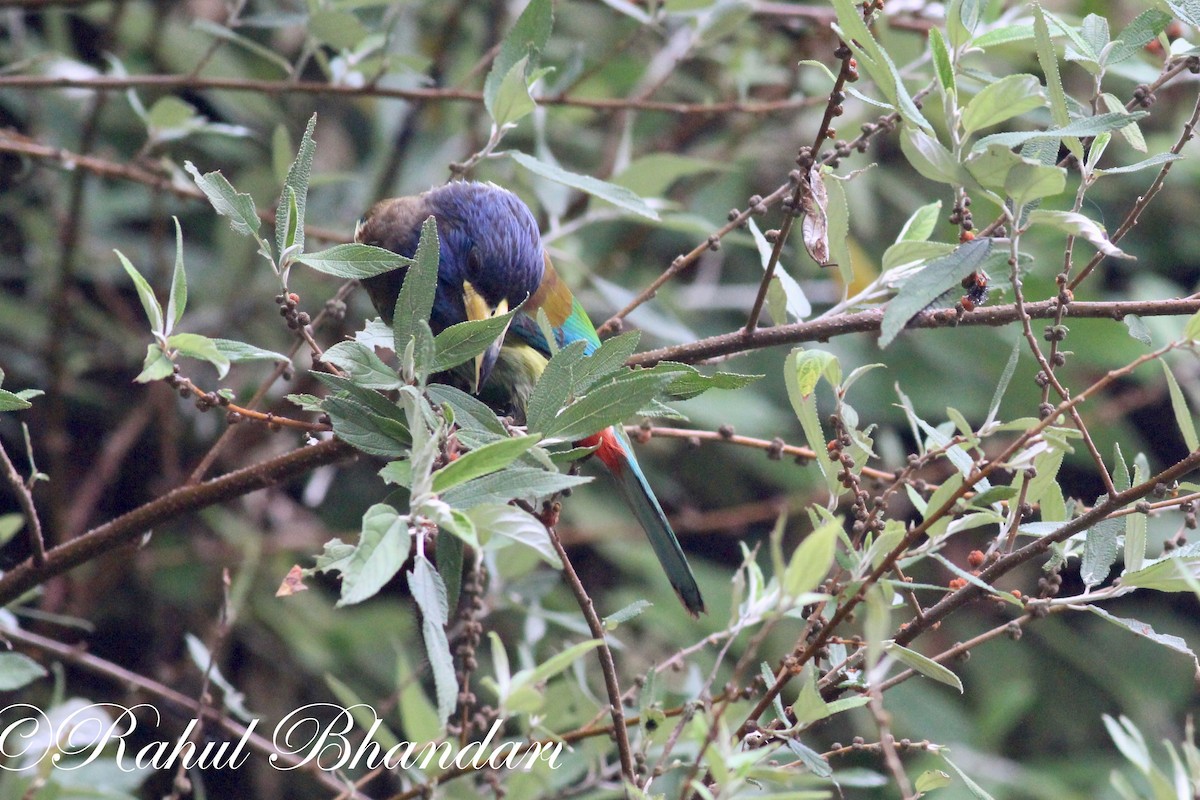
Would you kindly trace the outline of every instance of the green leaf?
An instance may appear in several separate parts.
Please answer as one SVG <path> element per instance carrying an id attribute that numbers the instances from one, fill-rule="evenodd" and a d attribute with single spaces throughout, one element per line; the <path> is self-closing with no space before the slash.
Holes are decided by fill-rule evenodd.
<path id="1" fill-rule="evenodd" d="M 474 358 L 488 349 L 506 330 L 514 314 L 518 312 L 519 306 L 504 314 L 485 319 L 468 321 L 449 326 L 435 336 L 434 342 L 436 354 L 429 370 L 432 374 L 448 370 Z"/>
<path id="2" fill-rule="evenodd" d="M 798 348 L 794 364 L 796 387 L 802 398 L 807 398 L 815 389 L 820 379 L 824 377 L 828 380 L 832 387 L 837 388 L 841 381 L 841 368 L 837 358 L 834 354 L 822 350 Z"/>
<path id="3" fill-rule="evenodd" d="M 1039 81 L 1032 75 L 1014 73 L 986 86 L 967 104 L 962 113 L 962 125 L 967 135 L 1045 106 L 1046 99 Z"/>
<path id="4" fill-rule="evenodd" d="M 354 341 L 341 341 L 326 350 L 322 356 L 323 361 L 340 369 L 353 381 L 364 388 L 386 390 L 398 388 L 404 384 L 395 371 L 385 363 L 370 349 Z"/>
<path id="5" fill-rule="evenodd" d="M 556 165 L 545 162 L 519 151 L 509 151 L 509 156 L 528 171 L 554 182 L 580 190 L 626 210 L 652 220 L 659 220 L 659 214 L 641 198 L 626 188 L 589 176 L 569 172 Z"/>
<path id="6" fill-rule="evenodd" d="M 452 612 L 457 608 L 460 598 L 466 542 L 456 533 L 439 528 L 437 540 L 437 569 L 447 590 L 447 607 Z"/>
<path id="7" fill-rule="evenodd" d="M 1200 310 L 1189 317 L 1184 331 L 1183 340 L 1191 342 L 1200 342 Z"/>
<path id="8" fill-rule="evenodd" d="M 341 592 L 337 605 L 342 606 L 358 603 L 375 595 L 400 570 L 407 558 L 411 547 L 411 536 L 408 529 L 408 518 L 399 514 L 393 507 L 383 504 L 371 505 L 363 515 L 360 538 L 353 551 L 340 567 L 342 577 Z"/>
<path id="9" fill-rule="evenodd" d="M 281 77 L 292 75 L 292 65 L 287 59 L 270 48 L 215 22 L 201 18 L 192 18 L 191 27 L 239 47 L 277 66 L 281 72 Z M 247 15 L 243 15 L 241 19 L 243 23 L 247 22 Z"/>
<path id="10" fill-rule="evenodd" d="M 173 374 L 175 365 L 165 354 L 159 344 L 153 343 L 148 345 L 142 370 L 134 380 L 138 383 L 148 383 L 165 378 Z M 13 410 L 4 407 L 3 397 L 10 394 L 0 389 L 0 411 L 7 410 Z M 24 404 L 18 408 L 30 407 L 26 401 L 20 400 Z"/>
<path id="11" fill-rule="evenodd" d="M 618 174 L 613 178 L 612 182 L 629 190 L 639 197 L 660 197 L 680 179 L 701 174 L 727 171 L 731 166 L 718 161 L 680 155 L 669 151 L 649 154 L 635 158 Z"/>
<path id="12" fill-rule="evenodd" d="M 584 352 L 586 345 L 584 341 L 579 340 L 558 351 L 549 361 L 537 382 L 527 404 L 526 413 L 528 431 L 544 431 L 553 424 L 554 417 L 567 403 L 574 385 L 573 370 L 585 360 Z"/>
<path id="13" fill-rule="evenodd" d="M 424 221 L 416 253 L 406 273 L 403 284 L 397 298 L 393 318 L 394 351 L 398 354 L 404 353 L 413 337 L 418 320 L 428 320 L 436 293 L 437 279 L 440 260 L 440 243 L 435 219 L 431 216 Z"/>
<path id="14" fill-rule="evenodd" d="M 185 310 L 187 301 L 187 285 L 183 259 L 183 238 L 180 224 L 177 217 L 172 217 L 175 224 L 176 234 L 176 255 L 168 303 L 165 318 L 167 327 L 166 334 L 179 322 Z"/>
<path id="15" fill-rule="evenodd" d="M 1126 326 L 1130 337 L 1147 346 L 1152 346 L 1153 342 L 1151 334 L 1145 323 L 1139 316 L 1132 314 L 1127 314 L 1122 321 Z"/>
<path id="16" fill-rule="evenodd" d="M 951 57 L 941 30 L 935 27 L 930 29 L 929 42 L 936 76 L 943 92 L 951 98 L 956 97 L 957 90 Z"/>
<path id="17" fill-rule="evenodd" d="M 1066 96 L 1062 83 L 1055 50 L 1043 10 L 1040 4 L 1035 2 L 1033 6 L 1034 14 L 1034 28 L 1037 57 L 1046 79 L 1052 118 L 1056 126 L 1063 128 L 1068 127 L 1070 122 Z M 1082 159 L 1083 155 L 1081 146 L 1077 139 L 1068 138 L 1065 144 L 1077 158 Z"/>
<path id="18" fill-rule="evenodd" d="M 526 77 L 527 60 L 524 58 L 513 65 L 500 84 L 495 96 L 491 102 L 489 110 L 498 129 L 512 125 L 535 110 L 536 104 L 529 92 L 529 82 Z"/>
<path id="19" fill-rule="evenodd" d="M 1157 154 L 1148 158 L 1130 165 L 1094 170 L 1094 174 L 1098 176 L 1130 173 L 1182 159 L 1182 155 L 1166 152 Z"/>
<path id="20" fill-rule="evenodd" d="M 536 518 L 524 510 L 508 505 L 495 505 L 485 504 L 472 507 L 465 512 L 477 530 L 486 550 L 495 550 L 514 543 L 523 545 L 532 549 L 548 564 L 556 569 L 562 569 L 562 564 L 545 526 Z"/>
<path id="21" fill-rule="evenodd" d="M 602 624 L 605 630 L 610 632 L 615 630 L 623 623 L 633 619 L 640 615 L 646 610 L 650 608 L 653 604 L 645 600 L 639 599 L 613 613 L 608 615 L 602 619 Z M 651 674 L 656 674 L 655 670 L 651 670 Z"/>
<path id="22" fill-rule="evenodd" d="M 1170 556 L 1161 558 L 1138 570 L 1125 573 L 1120 580 L 1122 586 L 1144 588 L 1167 592 L 1185 592 L 1192 591 L 1200 574 L 1200 555 L 1190 548 L 1186 548 L 1172 552 Z"/>
<path id="23" fill-rule="evenodd" d="M 123 267 L 133 282 L 142 306 L 151 326 L 151 332 L 158 336 L 166 336 L 163 311 L 151 287 L 147 281 L 120 251 L 114 251 Z"/>
<path id="24" fill-rule="evenodd" d="M 1165 30 L 1172 20 L 1172 16 L 1158 9 L 1150 9 L 1139 14 L 1115 39 L 1112 47 L 1104 57 L 1104 64 L 1109 65 L 1118 63 L 1135 55 L 1148 43 Z"/>
<path id="25" fill-rule="evenodd" d="M 411 593 L 423 616 L 422 630 L 427 659 L 434 678 L 437 702 L 437 715 L 440 725 L 444 725 L 456 706 L 459 687 L 445 630 L 449 612 L 445 584 L 423 555 L 417 554 L 413 571 L 407 576 Z"/>
<path id="26" fill-rule="evenodd" d="M 1197 656 L 1184 639 L 1173 635 L 1157 633 L 1149 624 L 1133 619 L 1116 617 L 1104 609 L 1092 604 L 1084 604 L 1083 608 L 1115 625 L 1181 654 L 1188 656 L 1193 662 L 1194 671 L 1200 672 L 1200 664 L 1197 660 Z"/>
<path id="27" fill-rule="evenodd" d="M 990 255 L 993 246 L 991 238 L 978 238 L 960 245 L 951 253 L 932 262 L 906 282 L 888 304 L 883 317 L 879 342 L 880 347 L 887 347 L 912 318 L 947 290 L 975 271 L 982 268 Z"/>
<path id="28" fill-rule="evenodd" d="M 323 8 L 310 14 L 307 27 L 308 33 L 320 42 L 338 50 L 351 50 L 370 33 L 362 22 L 351 11 Z"/>
<path id="29" fill-rule="evenodd" d="M 426 742 L 435 740 L 441 735 L 442 727 L 435 708 L 426 695 L 417 671 L 411 666 L 405 645 L 396 646 L 397 660 L 397 672 L 395 685 L 399 687 L 399 714 L 406 739 L 411 742 Z M 441 547 L 439 542 L 439 566 L 441 561 Z"/>
<path id="30" fill-rule="evenodd" d="M 538 443 L 541 438 L 538 434 L 502 439 L 460 456 L 455 460 L 433 473 L 433 491 L 440 493 L 471 480 L 503 469 Z"/>
<path id="31" fill-rule="evenodd" d="M 432 384 L 426 387 L 426 393 L 435 404 L 444 404 L 450 406 L 454 413 L 456 423 L 461 427 L 479 431 L 485 431 L 504 436 L 508 435 L 506 430 L 497 418 L 495 412 L 476 398 L 456 388 L 440 384 Z"/>
<path id="32" fill-rule="evenodd" d="M 1066 183 L 1065 169 L 1054 166 L 1047 166 L 1024 163 L 1018 163 L 1005 176 L 1004 190 L 1018 209 L 1042 198 L 1057 195 L 1064 191 Z"/>
<path id="33" fill-rule="evenodd" d="M 685 400 L 693 398 L 711 389 L 728 391 L 740 389 L 762 379 L 763 375 L 747 375 L 735 373 L 719 372 L 709 375 L 705 375 L 689 365 L 677 364 L 673 362 L 660 362 L 660 365 L 682 367 L 678 375 L 668 385 L 665 393 L 673 400 Z"/>
<path id="34" fill-rule="evenodd" d="M 782 263 L 777 263 L 772 280 L 777 280 L 784 293 L 787 311 L 793 319 L 798 321 L 807 318 L 812 312 L 811 304 L 797 281 L 784 270 Z M 762 233 L 752 217 L 747 222 L 760 257 L 760 261 L 765 271 L 769 264 L 773 248 Z M 777 325 L 787 322 L 786 317 L 777 317 L 771 314 Z"/>
<path id="35" fill-rule="evenodd" d="M 1189 450 L 1193 452 L 1200 448 L 1200 437 L 1198 437 L 1192 416 L 1184 395 L 1179 385 L 1168 366 L 1165 362 L 1160 361 L 1167 381 L 1172 408 L 1178 427 Z"/>
<path id="36" fill-rule="evenodd" d="M 314 133 L 317 117 L 315 112 L 309 119 L 296 156 L 288 171 L 276 210 L 276 253 L 279 258 L 289 246 L 294 246 L 297 252 L 303 252 L 305 241 L 304 230 L 307 196 L 315 150 Z M 313 25 L 319 17 L 337 12 L 319 11 L 310 18 L 309 32 L 314 32 Z M 346 14 L 352 23 L 359 24 L 352 14 Z"/>
<path id="37" fill-rule="evenodd" d="M 411 445 L 411 435 L 403 423 L 384 415 L 374 413 L 358 402 L 342 397 L 327 397 L 322 404 L 323 410 L 329 415 L 334 433 L 339 439 L 368 454 L 391 458 L 408 456 Z"/>
<path id="38" fill-rule="evenodd" d="M 943 788 L 952 782 L 952 778 L 948 773 L 938 770 L 926 770 L 918 776 L 913 785 L 919 797 L 933 790 Z"/>
<path id="39" fill-rule="evenodd" d="M 1020 131 L 993 134 L 979 139 L 972 148 L 972 152 L 979 152 L 994 144 L 999 144 L 1005 147 L 1015 147 L 1031 142 L 1061 139 L 1065 141 L 1075 137 L 1091 137 L 1107 131 L 1119 130 L 1146 116 L 1147 112 L 1110 112 L 1073 121 L 1059 127 L 1041 131 Z"/>
<path id="40" fill-rule="evenodd" d="M 517 465 L 503 470 L 479 477 L 449 489 L 442 496 L 443 501 L 455 508 L 466 510 L 474 506 L 488 504 L 505 504 L 515 499 L 528 500 L 538 500 L 591 481 L 590 477 L 569 475 L 537 468 Z"/>
<path id="41" fill-rule="evenodd" d="M 548 423 L 543 431 L 546 437 L 552 437 L 564 440 L 574 440 L 588 436 L 624 420 L 637 412 L 666 387 L 675 377 L 669 373 L 639 370 L 591 390 L 587 395 L 566 407 Z"/>
<path id="42" fill-rule="evenodd" d="M 825 577 L 833 563 L 838 537 L 842 529 L 842 519 L 836 518 L 827 521 L 810 533 L 801 543 L 792 554 L 780 582 L 782 592 L 786 597 L 794 598 L 813 591 Z"/>
<path id="43" fill-rule="evenodd" d="M 964 184 L 964 174 L 962 166 L 952 153 L 933 136 L 913 126 L 904 125 L 900 139 L 901 149 L 905 157 L 918 173 L 931 180 L 956 186 Z"/>
<path id="44" fill-rule="evenodd" d="M 836 477 L 838 470 L 829 457 L 826 442 L 816 408 L 815 395 L 805 395 L 801 393 L 799 384 L 798 361 L 804 352 L 803 348 L 794 348 L 785 360 L 784 371 L 785 384 L 790 401 L 804 432 L 808 445 L 814 452 L 830 493 L 836 496 L 840 491 L 840 485 Z"/>
<path id="45" fill-rule="evenodd" d="M 564 671 L 585 655 L 598 648 L 604 643 L 602 639 L 591 639 L 586 641 L 580 642 L 551 657 L 531 670 L 524 670 L 513 676 L 514 687 L 523 684 L 536 684 L 543 683 Z"/>
<path id="46" fill-rule="evenodd" d="M 399 268 L 409 266 L 412 260 L 387 250 L 370 245 L 355 243 L 338 244 L 321 252 L 297 255 L 294 260 L 322 273 L 346 279 L 360 279 L 369 278 Z"/>
<path id="47" fill-rule="evenodd" d="M 622 370 L 626 361 L 630 358 L 640 342 L 641 331 L 633 330 L 618 335 L 604 341 L 592 355 L 582 359 L 572 365 L 572 379 L 574 387 L 578 390 L 585 390 L 596 382 Z"/>
<path id="48" fill-rule="evenodd" d="M 920 674 L 957 689 L 962 694 L 963 690 L 961 679 L 951 670 L 939 663 L 917 652 L 902 646 L 892 641 L 884 643 L 884 651 L 902 663 Z"/>
<path id="49" fill-rule="evenodd" d="M 178 350 L 180 354 L 210 363 L 216 368 L 220 378 L 224 378 L 227 374 L 230 366 L 230 360 L 221 353 L 212 339 L 198 334 L 186 333 L 180 333 L 170 336 L 167 340 L 168 347 Z"/>
<path id="50" fill-rule="evenodd" d="M 197 185 L 204 193 L 217 213 L 230 219 L 230 223 L 233 230 L 243 235 L 250 236 L 261 242 L 258 231 L 261 225 L 253 199 L 249 194 L 237 192 L 221 172 L 217 171 L 201 174 L 191 161 L 186 161 L 185 166 Z"/>
<path id="51" fill-rule="evenodd" d="M 1099 585 L 1106 580 L 1118 554 L 1117 541 L 1124 528 L 1123 520 L 1115 518 L 1107 518 L 1098 522 L 1087 531 L 1080 571 L 1080 577 L 1088 588 Z M 1097 506 L 1107 500 L 1107 495 L 1101 495 L 1096 501 Z"/>
<path id="52" fill-rule="evenodd" d="M 925 242 L 933 232 L 941 215 L 942 202 L 939 200 L 920 207 L 908 218 L 897 238 L 897 242 Z"/>
<path id="53" fill-rule="evenodd" d="M 257 361 L 270 361 L 276 363 L 291 364 L 289 357 L 284 354 L 237 341 L 212 337 L 210 340 L 218 352 L 232 363 L 239 363 Z"/>
<path id="54" fill-rule="evenodd" d="M 1133 258 L 1111 243 L 1100 225 L 1082 214 L 1069 211 L 1057 211 L 1037 209 L 1030 212 L 1028 219 L 1030 224 L 1047 223 L 1073 236 L 1085 239 L 1104 255 L 1121 258 Z"/>
<path id="55" fill-rule="evenodd" d="M 497 120 L 496 105 L 504 82 L 520 61 L 528 59 L 530 66 L 536 67 L 541 52 L 549 39 L 553 24 L 553 5 L 551 0 L 531 0 L 504 39 L 484 83 L 484 104 L 492 119 Z"/>
<path id="56" fill-rule="evenodd" d="M 0 691 L 13 691 L 23 688 L 34 681 L 47 675 L 47 671 L 37 662 L 22 653 L 10 651 L 0 652 Z"/>
<path id="57" fill-rule="evenodd" d="M 943 759 L 955 772 L 964 783 L 971 795 L 976 800 L 995 800 L 992 796 L 981 787 L 956 765 L 946 756 L 947 749 L 943 748 L 939 753 Z"/>

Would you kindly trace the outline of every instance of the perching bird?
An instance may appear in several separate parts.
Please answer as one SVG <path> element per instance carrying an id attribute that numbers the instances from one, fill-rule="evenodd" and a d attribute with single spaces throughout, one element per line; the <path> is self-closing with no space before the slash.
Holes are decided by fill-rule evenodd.
<path id="1" fill-rule="evenodd" d="M 355 240 L 411 257 L 415 254 L 423 220 L 434 215 L 440 240 L 438 283 L 429 325 L 436 333 L 456 323 L 487 318 L 525 303 L 513 319 L 505 336 L 478 358 L 465 383 L 498 412 L 523 418 L 525 403 L 551 352 L 537 321 L 538 309 L 545 310 L 560 348 L 581 339 L 588 356 L 601 346 L 596 330 L 577 300 L 558 276 L 543 249 L 537 223 L 530 209 L 514 194 L 495 185 L 459 181 L 414 196 L 384 200 L 376 204 L 357 225 Z M 615 478 L 626 500 L 646 532 L 655 553 L 685 607 L 695 616 L 705 610 L 699 588 L 678 542 L 635 457 L 627 436 L 617 425 L 578 443 L 587 446 L 598 445 L 595 454 Z M 389 325 L 405 272 L 400 268 L 362 281 L 377 311 Z"/>

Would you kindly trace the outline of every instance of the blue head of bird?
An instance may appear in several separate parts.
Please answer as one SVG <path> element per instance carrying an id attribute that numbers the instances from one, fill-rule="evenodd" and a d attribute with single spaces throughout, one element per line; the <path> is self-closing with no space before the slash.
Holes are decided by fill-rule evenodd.
<path id="1" fill-rule="evenodd" d="M 436 218 L 440 243 L 440 258 L 437 290 L 429 323 L 435 334 L 454 324 L 504 314 L 536 293 L 544 274 L 544 253 L 537 224 L 532 212 L 515 194 L 492 184 L 459 181 L 437 187 L 419 195 L 380 201 L 359 221 L 354 238 L 357 242 L 374 245 L 411 258 L 416 252 L 423 221 L 431 215 Z M 405 270 L 395 270 L 362 281 L 377 311 L 390 325 Z M 504 336 L 503 332 L 475 362 L 474 389 L 485 383 L 497 359 Z"/>

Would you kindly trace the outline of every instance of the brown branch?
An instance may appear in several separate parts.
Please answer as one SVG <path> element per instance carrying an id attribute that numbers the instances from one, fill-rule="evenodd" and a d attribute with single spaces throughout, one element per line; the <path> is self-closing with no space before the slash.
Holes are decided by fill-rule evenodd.
<path id="1" fill-rule="evenodd" d="M 617 746 L 622 775 L 628 786 L 637 786 L 626 722 L 624 717 L 622 696 L 611 651 L 607 643 L 606 632 L 591 600 L 570 561 L 553 525 L 546 524 L 546 529 L 563 566 L 563 575 L 577 602 L 586 620 L 593 637 L 600 641 L 597 653 L 604 679 L 610 707 L 614 738 Z"/>
<path id="2" fill-rule="evenodd" d="M 0 152 L 12 152 L 40 160 L 55 162 L 68 171 L 83 171 L 114 180 L 123 180 L 141 184 L 158 191 L 165 191 L 183 199 L 207 202 L 206 195 L 193 185 L 177 183 L 167 176 L 134 165 L 124 164 L 47 145 L 9 131 L 0 131 Z M 305 230 L 306 236 L 322 241 L 345 242 L 351 238 L 345 231 L 306 225 Z M 271 208 L 259 208 L 258 217 L 272 226 L 275 221 L 275 210 Z"/>
<path id="3" fill-rule="evenodd" d="M 69 89 L 122 90 L 136 88 L 215 90 L 262 93 L 267 95 L 306 94 L 427 101 L 433 100 L 483 103 L 483 92 L 456 88 L 391 88 L 370 84 L 362 86 L 339 85 L 316 81 L 298 81 L 208 77 L 193 78 L 182 75 L 154 74 L 123 77 L 107 76 L 84 78 L 21 75 L 0 77 L 0 88 L 39 89 Z M 750 102 L 735 100 L 707 103 L 574 97 L 542 96 L 533 99 L 540 105 L 577 107 L 601 111 L 627 110 L 658 111 L 682 115 L 718 115 L 732 113 L 763 114 L 796 110 L 813 104 L 812 98 L 791 98 L 779 101 Z"/>
<path id="4" fill-rule="evenodd" d="M 25 630 L 6 627 L 3 631 L 4 638 L 51 654 L 65 662 L 89 672 L 105 677 L 125 687 L 134 687 L 219 725 L 228 735 L 239 738 L 245 737 L 248 748 L 265 755 L 274 756 L 280 765 L 302 770 L 332 791 L 341 791 L 343 787 L 332 774 L 320 768 L 316 760 L 304 762 L 293 753 L 277 750 L 265 737 L 252 732 L 247 735 L 247 728 L 218 711 L 149 678 L 91 654 L 76 646 L 71 646 Z"/>
<path id="5" fill-rule="evenodd" d="M 158 525 L 187 513 L 268 487 L 311 470 L 315 467 L 343 460 L 355 452 L 349 445 L 335 439 L 298 449 L 272 459 L 233 472 L 199 485 L 181 487 L 46 552 L 44 566 L 38 567 L 28 559 L 0 577 L 0 605 L 6 604 L 53 576 L 61 574 L 145 533 Z"/>
<path id="6" fill-rule="evenodd" d="M 827 318 L 757 329 L 749 333 L 742 329 L 684 344 L 666 347 L 637 354 L 626 363 L 632 366 L 650 366 L 662 361 L 676 361 L 688 363 L 782 345 L 813 341 L 826 341 L 833 337 L 847 334 L 878 331 L 883 317 L 883 308 L 873 308 L 863 311 L 836 315 Z M 1169 300 L 1110 302 L 1072 302 L 1069 308 L 1071 317 L 1121 320 L 1129 314 L 1143 316 L 1189 315 L 1200 310 L 1200 298 L 1189 297 Z M 918 313 L 907 325 L 911 328 L 941 328 L 959 326 L 1002 326 L 1020 320 L 1016 307 L 1010 304 L 978 308 L 959 317 L 952 308 Z M 1054 317 L 1058 301 L 1051 300 L 1025 304 L 1025 312 L 1037 319 Z"/>

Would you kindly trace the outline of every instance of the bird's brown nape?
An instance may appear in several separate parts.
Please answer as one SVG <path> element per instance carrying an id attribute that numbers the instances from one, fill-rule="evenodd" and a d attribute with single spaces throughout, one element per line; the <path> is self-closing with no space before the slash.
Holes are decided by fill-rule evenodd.
<path id="1" fill-rule="evenodd" d="M 356 242 L 380 247 L 410 258 L 415 254 L 423 221 L 429 215 L 423 195 L 385 199 L 374 205 L 357 225 L 354 238 Z M 387 324 L 391 325 L 394 309 L 394 304 L 401 288 L 406 270 L 400 268 L 361 281 L 376 310 Z"/>

